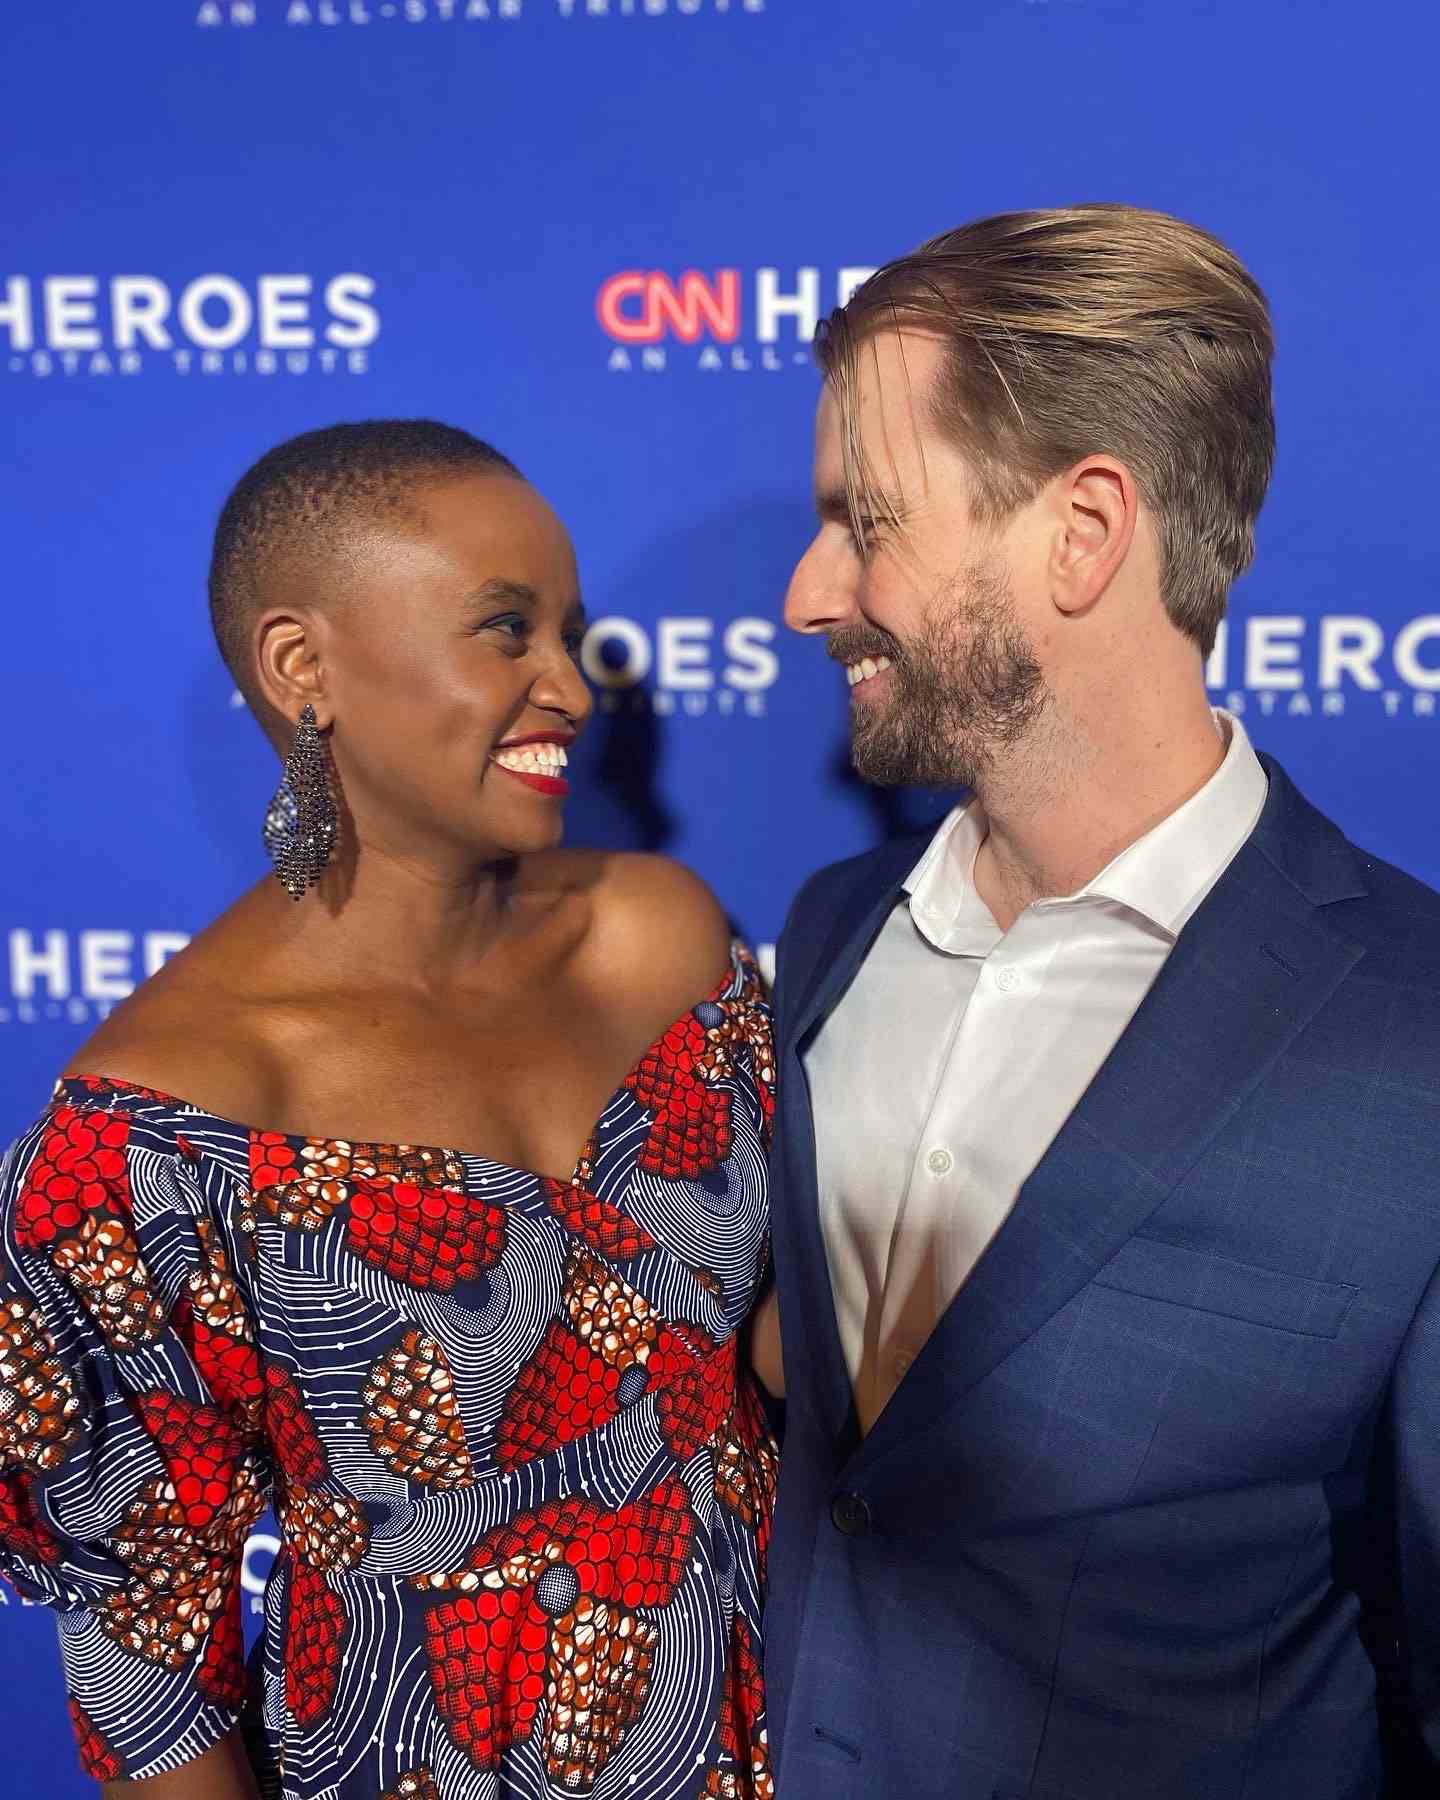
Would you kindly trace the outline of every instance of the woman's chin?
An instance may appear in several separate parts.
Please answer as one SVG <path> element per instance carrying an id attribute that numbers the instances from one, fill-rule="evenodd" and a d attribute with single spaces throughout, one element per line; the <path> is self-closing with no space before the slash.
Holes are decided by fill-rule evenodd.
<path id="1" fill-rule="evenodd" d="M 558 807 L 552 820 L 537 821 L 522 828 L 512 827 L 495 835 L 493 841 L 498 858 L 509 858 L 535 854 L 558 847 L 564 839 L 564 822 Z"/>

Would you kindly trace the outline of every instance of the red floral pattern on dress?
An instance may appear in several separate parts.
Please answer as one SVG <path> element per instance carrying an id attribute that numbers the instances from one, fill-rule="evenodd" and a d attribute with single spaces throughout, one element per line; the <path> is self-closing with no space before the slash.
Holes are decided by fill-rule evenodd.
<path id="1" fill-rule="evenodd" d="M 763 1584 L 778 1477 L 778 1456 L 757 1391 L 749 1382 L 738 1384 L 735 1405 L 715 1435 L 715 1494 L 755 1535 L 760 1572 Z"/>
<path id="2" fill-rule="evenodd" d="M 217 1236 L 209 1222 L 201 1219 L 195 1226 L 205 1260 L 187 1278 L 185 1290 L 171 1318 L 175 1330 L 190 1352 L 208 1392 L 253 1435 L 259 1428 L 265 1405 L 265 1390 L 253 1324 Z"/>
<path id="3" fill-rule="evenodd" d="M 338 1214 L 346 1215 L 346 1249 L 398 1281 L 447 1293 L 497 1263 L 506 1246 L 505 1213 L 483 1197 L 465 1189 L 463 1164 L 452 1152 L 405 1145 L 387 1146 L 320 1139 L 293 1140 L 280 1134 L 255 1132 L 250 1137 L 251 1182 L 257 1204 L 285 1228 L 318 1233 Z"/>
<path id="4" fill-rule="evenodd" d="M 572 1252 L 564 1298 L 573 1328 L 554 1322 L 517 1376 L 502 1414 L 496 1450 L 502 1467 L 511 1468 L 597 1430 L 645 1393 L 656 1392 L 659 1426 L 673 1455 L 685 1462 L 715 1436 L 731 1408 L 735 1386 L 734 1338 L 718 1346 L 697 1325 L 657 1325 L 644 1298 L 582 1249 Z M 621 1387 L 626 1370 L 639 1366 L 648 1378 Z"/>
<path id="5" fill-rule="evenodd" d="M 422 1764 L 402 1774 L 391 1788 L 381 1796 L 381 1800 L 442 1800 L 429 1768 Z"/>
<path id="6" fill-rule="evenodd" d="M 654 1117 L 639 1158 L 640 1167 L 656 1175 L 694 1180 L 723 1162 L 730 1152 L 732 1136 L 730 1093 L 708 1082 L 702 1065 L 708 1045 L 707 1030 L 693 1011 L 675 1023 L 643 1057 L 624 1085 Z"/>
<path id="7" fill-rule="evenodd" d="M 333 1704 L 341 1667 L 346 1621 L 340 1598 L 321 1573 L 286 1550 L 290 1580 L 284 1657 L 286 1702 L 298 1722 L 309 1725 L 325 1715 Z"/>
<path id="8" fill-rule="evenodd" d="M 438 1492 L 472 1485 L 474 1474 L 449 1362 L 437 1340 L 413 1326 L 371 1366 L 361 1390 L 361 1422 L 375 1451 L 391 1471 Z"/>
<path id="9" fill-rule="evenodd" d="M 25 1559 L 50 1564 L 58 1563 L 63 1558 L 63 1547 L 35 1511 L 28 1475 L 18 1470 L 0 1473 L 0 1538 L 13 1554 Z"/>
<path id="10" fill-rule="evenodd" d="M 276 1508 L 283 1533 L 299 1560 L 320 1572 L 357 1567 L 369 1546 L 370 1526 L 361 1503 L 349 1495 L 302 1487 L 287 1487 L 277 1499 Z"/>
<path id="11" fill-rule="evenodd" d="M 288 1484 L 311 1485 L 323 1479 L 328 1472 L 328 1457 L 295 1378 L 280 1366 L 270 1365 L 265 1370 L 266 1402 L 266 1432 L 273 1448 L 278 1466 Z"/>
<path id="12" fill-rule="evenodd" d="M 540 1345 L 520 1371 L 506 1401 L 498 1432 L 497 1456 L 502 1468 L 510 1469 L 590 1433 L 613 1418 L 620 1409 L 618 1394 L 620 1370 L 583 1342 L 564 1324 L 552 1321 Z"/>
<path id="13" fill-rule="evenodd" d="M 15 1295 L 0 1301 L 0 1468 L 17 1463 L 39 1473 L 59 1466 L 74 1436 L 80 1403 L 72 1380 L 56 1354 L 54 1342 L 35 1304 Z"/>
<path id="14" fill-rule="evenodd" d="M 697 1326 L 663 1333 L 650 1367 L 658 1388 L 657 1409 L 661 1431 L 675 1457 L 684 1463 L 715 1436 L 732 1407 L 735 1390 L 735 1338 L 728 1336 L 718 1348 Z"/>
<path id="15" fill-rule="evenodd" d="M 263 1499 L 237 1428 L 224 1414 L 159 1389 L 139 1396 L 136 1407 L 168 1474 L 148 1481 L 128 1510 L 112 1544 L 133 1577 L 122 1592 L 108 1596 L 99 1612 L 103 1631 L 132 1654 L 175 1670 L 200 1657 L 196 1684 L 216 1704 L 236 1706 L 245 1695 L 240 1600 L 239 1561 L 247 1533 L 263 1509 Z"/>
<path id="16" fill-rule="evenodd" d="M 77 1234 L 88 1213 L 113 1209 L 112 1194 L 129 1192 L 125 1154 L 131 1122 L 126 1114 L 88 1113 L 68 1105 L 55 1108 L 39 1153 L 32 1163 L 16 1211 L 17 1239 L 28 1248 L 49 1248 Z"/>
<path id="17" fill-rule="evenodd" d="M 498 1434 L 497 1455 L 502 1467 L 511 1468 L 588 1434 L 612 1420 L 622 1407 L 622 1379 L 629 1368 L 647 1363 L 660 1330 L 648 1301 L 582 1244 L 576 1244 L 567 1260 L 561 1307 L 570 1325 L 556 1319 L 518 1374 L 505 1403 Z M 640 1380 L 626 1399 L 638 1398 L 651 1385 Z"/>
<path id="18" fill-rule="evenodd" d="M 286 1228 L 315 1232 L 321 1229 L 348 1198 L 351 1186 L 345 1178 L 351 1169 L 351 1148 L 346 1142 L 309 1139 L 299 1144 L 287 1136 L 272 1132 L 251 1132 L 249 1141 L 250 1183 L 256 1202 Z"/>
<path id="19" fill-rule="evenodd" d="M 709 1800 L 773 1800 L 775 1789 L 769 1754 L 763 1675 L 752 1633 L 743 1616 L 737 1613 L 732 1624 L 731 1652 L 722 1689 L 718 1733 L 719 1747 L 729 1766 L 718 1757 L 710 1766 L 702 1793 Z"/>
<path id="20" fill-rule="evenodd" d="M 133 1235 L 126 1158 L 130 1121 L 124 1113 L 84 1112 L 72 1106 L 55 1107 L 44 1141 L 29 1170 L 15 1210 L 16 1241 L 25 1248 L 43 1250 L 66 1277 L 112 1347 L 123 1352 L 160 1337 L 165 1325 L 164 1307 L 151 1292 Z"/>
<path id="21" fill-rule="evenodd" d="M 68 1702 L 69 1715 L 85 1772 L 98 1782 L 120 1780 L 125 1772 L 122 1760 L 85 1712 L 78 1701 L 72 1697 Z"/>
<path id="22" fill-rule="evenodd" d="M 250 1142 L 251 1183 L 269 1211 L 287 1225 L 314 1230 L 363 1183 L 394 1181 L 417 1187 L 459 1190 L 464 1186 L 464 1166 L 458 1156 L 447 1150 L 403 1144 L 393 1145 L 311 1137 L 297 1139 L 275 1132 L 252 1132 Z"/>
<path id="23" fill-rule="evenodd" d="M 246 1447 L 228 1418 L 212 1407 L 196 1404 L 170 1392 L 154 1391 L 138 1397 L 137 1410 L 168 1470 L 175 1500 L 183 1511 L 182 1523 L 197 1533 L 207 1532 L 221 1518 L 231 1498 L 237 1467 Z"/>
<path id="24" fill-rule="evenodd" d="M 774 1052 L 768 1014 L 759 1001 L 758 979 L 751 964 L 744 992 L 737 998 L 722 998 L 723 986 L 679 1020 L 645 1054 L 624 1085 L 655 1116 L 638 1163 L 651 1174 L 695 1180 L 728 1158 L 732 1141 L 731 1097 L 722 1083 L 737 1076 L 740 1053 L 747 1057 L 762 1111 L 762 1136 L 768 1144 L 774 1113 Z"/>
<path id="25" fill-rule="evenodd" d="M 541 1192 L 551 1210 L 567 1230 L 602 1256 L 618 1260 L 627 1260 L 656 1247 L 656 1240 L 612 1201 L 601 1199 L 588 1189 L 593 1175 L 594 1139 L 584 1147 L 569 1183 L 545 1177 L 541 1182 Z"/>
<path id="26" fill-rule="evenodd" d="M 772 1133 L 775 1102 L 775 1075 L 773 1041 L 768 1014 L 752 994 L 743 999 L 719 1001 L 720 1021 L 706 1028 L 706 1048 L 698 1059 L 698 1068 L 705 1079 L 712 1082 L 732 1077 L 737 1073 L 738 1052 L 745 1051 L 762 1111 L 762 1135 L 767 1147 Z"/>
<path id="27" fill-rule="evenodd" d="M 241 1707 L 248 1695 L 241 1610 L 242 1598 L 241 1583 L 236 1579 L 229 1584 L 223 1607 L 215 1617 L 198 1665 L 196 1681 L 200 1691 L 215 1704 L 231 1708 Z"/>
<path id="28" fill-rule="evenodd" d="M 459 1282 L 469 1282 L 499 1260 L 506 1242 L 505 1214 L 480 1196 L 398 1183 L 358 1185 L 350 1200 L 347 1245 L 352 1252 L 397 1280 L 416 1286 L 449 1293 Z"/>
<path id="29" fill-rule="evenodd" d="M 226 1642 L 238 1647 L 239 1565 L 246 1536 L 263 1509 L 263 1497 L 249 1462 L 235 1463 L 228 1498 L 206 1527 L 192 1525 L 192 1509 L 209 1511 L 206 1499 L 183 1501 L 171 1479 L 163 1475 L 147 1481 L 109 1542 L 133 1577 L 123 1590 L 108 1595 L 96 1610 L 102 1631 L 130 1654 L 175 1671 L 193 1662 L 212 1630 L 231 1611 L 235 1617 Z M 231 1693 L 243 1682 L 243 1671 L 233 1667 L 222 1671 L 210 1657 L 204 1671 L 212 1686 Z M 172 1452 L 181 1471 L 190 1471 L 197 1446 L 178 1442 Z"/>
<path id="30" fill-rule="evenodd" d="M 369 1544 L 369 1526 L 359 1502 L 350 1495 L 327 1493 L 316 1486 L 330 1475 L 330 1458 L 294 1376 L 272 1363 L 265 1370 L 267 1432 L 279 1474 L 277 1511 L 287 1544 L 284 1552 L 289 1580 L 283 1659 L 287 1705 L 302 1724 L 313 1724 L 331 1709 L 337 1689 L 348 1622 L 342 1598 L 325 1577 L 330 1570 L 354 1568 L 362 1559 Z"/>
<path id="31" fill-rule="evenodd" d="M 549 1699 L 544 1758 L 549 1778 L 569 1792 L 587 1792 L 638 1716 L 649 1692 L 658 1629 L 635 1610 L 665 1607 L 677 1591 L 693 1541 L 693 1521 L 684 1487 L 671 1478 L 646 1497 L 610 1513 L 581 1495 L 546 1503 L 486 1535 L 459 1573 L 419 1579 L 420 1586 L 449 1592 L 426 1613 L 426 1643 L 437 1706 L 453 1740 L 482 1768 L 493 1768 L 511 1743 L 532 1733 L 542 1700 Z"/>

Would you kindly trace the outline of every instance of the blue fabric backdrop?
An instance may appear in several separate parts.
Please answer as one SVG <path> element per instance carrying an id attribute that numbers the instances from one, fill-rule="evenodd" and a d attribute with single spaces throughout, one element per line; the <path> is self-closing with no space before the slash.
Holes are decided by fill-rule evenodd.
<path id="1" fill-rule="evenodd" d="M 203 595 L 209 533 L 227 486 L 259 452 L 292 432 L 345 418 L 428 413 L 492 437 L 552 498 L 577 539 L 594 626 L 587 654 L 604 702 L 578 764 L 573 839 L 664 848 L 703 871 L 753 942 L 771 943 L 802 876 L 943 803 L 870 797 L 844 774 L 844 685 L 814 645 L 786 639 L 777 614 L 789 567 L 807 539 L 812 325 L 849 280 L 934 231 L 986 211 L 1088 198 L 1120 198 L 1189 216 L 1231 242 L 1271 294 L 1279 333 L 1280 466 L 1212 686 L 1363 845 L 1440 882 L 1440 605 L 1430 561 L 1437 438 L 1431 12 L 1419 4 L 1264 6 L 1249 0 L 167 0 L 16 0 L 6 9 L 8 248 L 0 293 L 0 377 L 18 448 L 6 482 L 9 670 L 0 835 L 0 1131 L 7 1139 L 42 1103 L 53 1075 L 105 1009 L 262 870 L 257 827 L 276 769 L 211 650 Z M 66 1799 L 91 1791 L 70 1750 L 49 1620 L 10 1597 L 0 1612 L 0 1790 Z"/>

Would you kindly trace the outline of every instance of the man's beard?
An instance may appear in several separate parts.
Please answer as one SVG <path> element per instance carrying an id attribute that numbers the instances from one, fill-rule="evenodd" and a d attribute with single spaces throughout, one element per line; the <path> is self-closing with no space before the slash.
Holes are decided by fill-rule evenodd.
<path id="1" fill-rule="evenodd" d="M 869 626 L 842 627 L 830 635 L 828 653 L 844 663 L 884 655 L 892 659 L 891 695 L 882 701 L 852 703 L 852 763 L 859 776 L 876 786 L 976 787 L 999 752 L 1022 738 L 1048 703 L 1050 696 L 1039 664 L 1019 624 L 1006 580 L 994 568 L 979 563 L 961 572 L 938 599 L 920 635 L 902 642 Z"/>

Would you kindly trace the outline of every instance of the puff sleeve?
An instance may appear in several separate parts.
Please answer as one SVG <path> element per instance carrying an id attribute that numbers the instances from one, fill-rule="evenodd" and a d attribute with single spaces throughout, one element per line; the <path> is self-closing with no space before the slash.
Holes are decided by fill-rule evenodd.
<path id="1" fill-rule="evenodd" d="M 125 1112 L 96 1082 L 95 1106 L 58 1101 L 8 1152 L 0 1169 L 0 1570 L 24 1596 L 56 1611 L 71 1714 L 85 1768 L 98 1779 L 144 1778 L 185 1764 L 233 1729 L 245 1700 L 240 1571 L 247 1534 L 266 1503 L 268 1477 L 260 1426 L 263 1390 L 251 1311 L 207 1215 L 209 1200 L 185 1139 Z"/>

